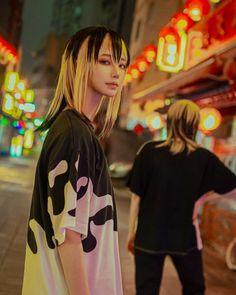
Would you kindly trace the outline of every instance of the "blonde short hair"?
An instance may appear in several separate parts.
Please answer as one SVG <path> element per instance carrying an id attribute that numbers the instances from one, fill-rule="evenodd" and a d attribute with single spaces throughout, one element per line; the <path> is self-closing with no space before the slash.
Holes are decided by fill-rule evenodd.
<path id="1" fill-rule="evenodd" d="M 39 130 L 44 130 L 48 129 L 62 110 L 67 106 L 74 109 L 83 115 L 83 108 L 86 95 L 86 91 L 89 77 L 95 64 L 98 60 L 99 51 L 105 38 L 108 33 L 111 42 L 114 58 L 118 63 L 123 53 L 127 61 L 126 66 L 127 68 L 130 61 L 129 52 L 122 38 L 115 32 L 102 26 L 95 26 L 86 28 L 79 31 L 70 39 L 63 54 L 62 59 L 60 73 L 54 97 L 52 101 L 44 123 L 39 128 Z M 116 120 L 120 104 L 122 87 L 116 95 L 108 100 L 103 96 L 95 114 L 95 117 L 106 104 L 106 112 L 104 120 L 103 127 L 98 135 L 100 137 L 104 137 L 109 134 Z"/>
<path id="2" fill-rule="evenodd" d="M 200 117 L 200 109 L 196 104 L 191 101 L 187 100 L 177 100 L 174 104 L 170 106 L 167 116 L 167 130 L 168 134 L 167 139 L 164 143 L 157 146 L 158 147 L 165 146 L 169 146 L 170 150 L 173 154 L 177 154 L 187 149 L 188 153 L 193 151 L 199 146 L 195 141 L 195 137 L 199 123 Z"/>

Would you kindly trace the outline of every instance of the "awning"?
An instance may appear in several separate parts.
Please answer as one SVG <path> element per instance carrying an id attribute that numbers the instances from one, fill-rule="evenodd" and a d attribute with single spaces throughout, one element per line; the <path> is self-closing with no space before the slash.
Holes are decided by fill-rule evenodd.
<path id="1" fill-rule="evenodd" d="M 138 92 L 133 95 L 133 100 L 139 102 L 137 101 L 143 102 L 148 99 L 154 99 L 155 95 L 163 93 L 167 94 L 170 93 L 176 93 L 178 89 L 204 78 L 213 73 L 218 66 L 217 59 L 227 59 L 236 56 L 236 40 L 221 50 L 216 54 L 210 58 L 196 66 L 187 71 L 179 72 L 181 73 L 176 74 L 169 79 L 155 85 L 144 90 Z"/>

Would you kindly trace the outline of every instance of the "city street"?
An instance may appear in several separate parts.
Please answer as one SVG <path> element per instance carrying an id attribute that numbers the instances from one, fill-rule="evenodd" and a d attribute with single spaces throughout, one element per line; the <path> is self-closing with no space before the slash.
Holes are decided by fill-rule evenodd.
<path id="1" fill-rule="evenodd" d="M 0 295 L 21 295 L 28 225 L 37 158 L 44 142 L 42 162 L 36 178 L 35 191 L 46 195 L 33 203 L 28 239 L 26 273 L 26 295 L 64 295 L 67 288 L 62 277 L 69 278 L 73 274 L 69 288 L 77 283 L 75 293 L 95 295 L 120 295 L 122 290 L 120 277 L 113 282 L 119 247 L 124 295 L 135 295 L 135 272 L 134 257 L 127 249 L 127 240 L 131 194 L 125 179 L 132 168 L 131 188 L 143 198 L 132 205 L 135 218 L 130 227 L 136 223 L 138 211 L 139 223 L 136 247 L 150 251 L 149 258 L 140 255 L 141 278 L 147 273 L 149 264 L 162 266 L 151 253 L 173 253 L 172 257 L 165 256 L 160 295 L 182 295 L 182 286 L 172 260 L 176 265 L 186 292 L 189 284 L 191 295 L 200 292 L 187 277 L 192 274 L 198 285 L 203 286 L 203 270 L 206 286 L 205 295 L 236 295 L 236 65 L 236 0 L 85 0 L 2 0 L 0 12 Z M 88 277 L 88 286 L 81 287 L 80 271 L 74 271 L 79 263 L 67 263 L 70 255 L 74 262 L 82 262 L 80 252 L 65 245 L 58 250 L 53 243 L 64 243 L 63 229 L 72 227 L 85 236 L 82 254 L 86 255 L 84 274 Z M 116 200 L 117 216 L 114 216 L 110 196 L 110 184 L 107 180 L 104 155 L 108 163 Z M 202 259 L 203 269 L 197 252 L 185 257 L 174 257 L 174 253 L 186 254 L 187 249 L 201 248 L 200 234 L 203 242 Z M 117 229 L 118 224 L 119 246 L 107 232 L 108 226 Z M 74 246 L 67 231 L 68 246 Z M 43 186 L 48 174 L 48 190 Z M 143 293 L 151 293 L 149 284 Z M 84 170 L 88 170 L 88 175 L 79 175 Z M 158 270 L 151 270 L 158 277 Z M 87 198 L 86 192 L 94 198 Z M 68 197 L 65 203 L 64 193 Z"/>
<path id="2" fill-rule="evenodd" d="M 0 295 L 16 295 L 20 294 L 22 280 L 24 253 L 26 234 L 26 224 L 28 216 L 36 161 L 31 159 L 1 158 L 0 163 L 0 224 L 1 228 L 0 233 L 1 244 L 0 251 Z M 120 240 L 120 248 L 124 289 L 126 295 L 130 295 L 134 294 L 134 287 L 133 276 L 134 272 L 133 263 L 133 258 L 127 252 L 125 247 L 128 223 L 129 199 L 130 194 L 120 181 L 114 181 L 117 202 Z M 235 273 L 226 268 L 223 258 L 219 256 L 209 248 L 205 248 L 204 255 L 207 289 L 206 295 L 235 295 L 236 283 Z M 181 294 L 181 288 L 175 271 L 167 258 L 165 265 L 161 295 L 177 295 Z M 113 294 L 103 294 L 107 295 Z"/>

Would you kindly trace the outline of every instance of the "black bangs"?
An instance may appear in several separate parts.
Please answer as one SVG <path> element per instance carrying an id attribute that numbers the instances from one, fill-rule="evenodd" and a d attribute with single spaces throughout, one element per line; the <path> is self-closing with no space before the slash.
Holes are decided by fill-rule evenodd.
<path id="1" fill-rule="evenodd" d="M 75 63 L 81 46 L 87 37 L 89 37 L 88 48 L 88 60 L 91 61 L 92 57 L 92 53 L 96 62 L 98 59 L 99 51 L 106 34 L 109 34 L 111 40 L 113 53 L 115 58 L 116 62 L 119 62 L 122 52 L 122 40 L 120 36 L 115 32 L 103 26 L 98 26 L 94 27 L 90 27 L 83 29 L 79 31 L 74 35 L 72 37 L 68 43 L 66 51 L 66 59 L 72 54 L 74 63 Z M 126 47 L 127 55 L 127 67 L 130 62 L 130 58 L 129 53 Z"/>
<path id="2" fill-rule="evenodd" d="M 73 61 L 76 62 L 79 50 L 80 50 L 80 48 L 87 37 L 90 36 L 93 31 L 94 27 L 90 27 L 83 29 L 74 34 L 69 41 L 66 48 L 66 58 L 67 60 L 72 53 Z"/>
<path id="3" fill-rule="evenodd" d="M 117 61 L 115 62 L 119 62 L 122 54 L 122 48 L 123 48 L 122 44 L 122 40 L 120 36 L 115 32 L 111 30 L 110 29 L 109 33 L 111 40 L 112 44 L 112 48 L 115 60 Z M 129 52 L 126 46 L 125 44 L 125 47 L 127 56 L 127 60 L 126 67 L 128 67 L 130 63 L 130 57 Z"/>

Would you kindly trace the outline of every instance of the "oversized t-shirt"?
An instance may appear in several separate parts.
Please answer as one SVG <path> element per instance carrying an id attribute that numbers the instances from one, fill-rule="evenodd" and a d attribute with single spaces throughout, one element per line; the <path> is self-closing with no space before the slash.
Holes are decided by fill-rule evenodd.
<path id="1" fill-rule="evenodd" d="M 61 113 L 50 128 L 43 145 L 42 151 L 37 164 L 30 216 L 29 221 L 23 287 L 22 295 L 69 295 L 57 247 L 65 241 L 65 230 L 70 229 L 81 234 L 85 260 L 85 264 L 89 287 L 91 295 L 123 295 L 122 287 L 118 245 L 117 218 L 113 191 L 104 154 L 100 144 L 95 135 L 91 125 L 85 117 L 72 110 L 66 110 Z"/>
<path id="2" fill-rule="evenodd" d="M 135 242 L 135 248 L 148 253 L 158 253 L 185 254 L 192 249 L 197 249 L 197 235 L 196 228 L 193 223 L 193 215 L 195 203 L 201 196 L 210 191 L 214 191 L 221 194 L 231 191 L 236 187 L 236 176 L 211 152 L 203 148 L 198 148 L 189 154 L 185 151 L 175 155 L 171 153 L 168 146 L 157 147 L 161 142 L 149 142 L 142 147 L 136 157 L 128 182 L 131 191 L 141 198 L 138 219 L 138 224 Z"/>

